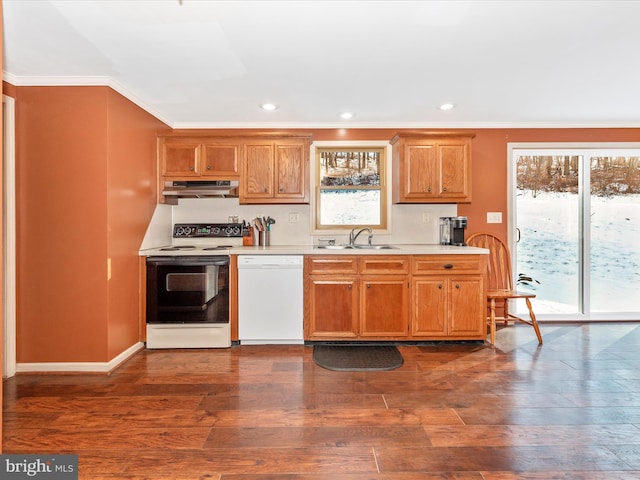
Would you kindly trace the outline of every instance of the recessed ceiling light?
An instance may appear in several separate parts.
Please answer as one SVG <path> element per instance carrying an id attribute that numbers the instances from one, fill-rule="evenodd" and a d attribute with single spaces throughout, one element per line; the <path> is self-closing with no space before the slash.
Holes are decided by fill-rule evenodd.
<path id="1" fill-rule="evenodd" d="M 278 109 L 278 106 L 274 104 L 270 103 L 265 103 L 260 106 L 260 108 L 266 111 L 273 111 Z"/>
<path id="2" fill-rule="evenodd" d="M 348 112 L 343 112 L 345 113 L 341 113 L 340 116 L 343 119 L 351 119 L 353 116 L 353 114 Z"/>
<path id="3" fill-rule="evenodd" d="M 450 103 L 444 103 L 439 106 L 439 109 L 444 111 L 453 109 L 455 106 L 454 104 Z"/>

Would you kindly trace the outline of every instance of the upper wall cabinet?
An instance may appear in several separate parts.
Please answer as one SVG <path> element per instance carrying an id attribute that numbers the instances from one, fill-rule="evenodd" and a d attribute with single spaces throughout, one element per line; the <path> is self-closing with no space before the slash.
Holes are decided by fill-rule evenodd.
<path id="1" fill-rule="evenodd" d="M 180 180 L 183 176 L 185 180 L 194 180 L 194 177 L 205 177 L 212 180 L 239 179 L 240 139 L 171 137 L 164 137 L 159 139 L 160 166 L 161 176 L 168 177 L 172 180 Z"/>
<path id="2" fill-rule="evenodd" d="M 288 135 L 274 134 L 240 135 L 232 137 L 216 136 L 212 135 L 192 136 L 181 134 L 174 134 L 159 137 L 158 146 L 158 185 L 161 192 L 165 182 L 204 180 L 239 180 L 239 195 L 241 204 L 266 204 L 309 203 L 310 194 L 309 179 L 309 152 L 311 140 L 311 135 Z M 159 203 L 176 203 L 178 199 L 166 197 L 159 193 Z"/>
<path id="3" fill-rule="evenodd" d="M 249 204 L 266 204 L 309 203 L 309 158 L 310 136 L 280 138 L 248 139 L 244 142 L 241 166 L 240 197 L 240 203 Z"/>
<path id="4" fill-rule="evenodd" d="M 475 134 L 449 133 L 428 134 L 424 133 L 397 134 L 391 141 L 393 161 L 393 203 L 467 203 L 471 201 L 471 141 Z"/>

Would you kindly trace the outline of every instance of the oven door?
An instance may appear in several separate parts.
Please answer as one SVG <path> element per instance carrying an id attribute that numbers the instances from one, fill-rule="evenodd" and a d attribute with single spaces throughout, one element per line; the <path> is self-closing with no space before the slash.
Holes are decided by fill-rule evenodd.
<path id="1" fill-rule="evenodd" d="M 147 262 L 147 323 L 229 323 L 229 256 L 190 257 L 173 256 L 175 257 L 148 257 Z"/>

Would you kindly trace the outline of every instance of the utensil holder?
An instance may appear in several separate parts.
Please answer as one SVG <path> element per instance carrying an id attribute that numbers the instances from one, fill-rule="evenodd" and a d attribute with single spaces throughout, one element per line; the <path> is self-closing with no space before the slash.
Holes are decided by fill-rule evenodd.
<path id="1" fill-rule="evenodd" d="M 259 245 L 262 246 L 269 246 L 270 244 L 270 231 L 266 230 L 264 230 L 259 232 Z"/>

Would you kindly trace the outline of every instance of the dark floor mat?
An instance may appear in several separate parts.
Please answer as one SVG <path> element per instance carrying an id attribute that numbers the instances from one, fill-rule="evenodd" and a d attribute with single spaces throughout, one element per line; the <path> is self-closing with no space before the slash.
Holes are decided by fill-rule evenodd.
<path id="1" fill-rule="evenodd" d="M 320 366 L 327 369 L 337 371 L 371 371 L 392 370 L 400 367 L 403 363 L 403 357 L 395 346 L 357 345 L 314 345 L 313 352 L 313 358 L 315 363 Z"/>

